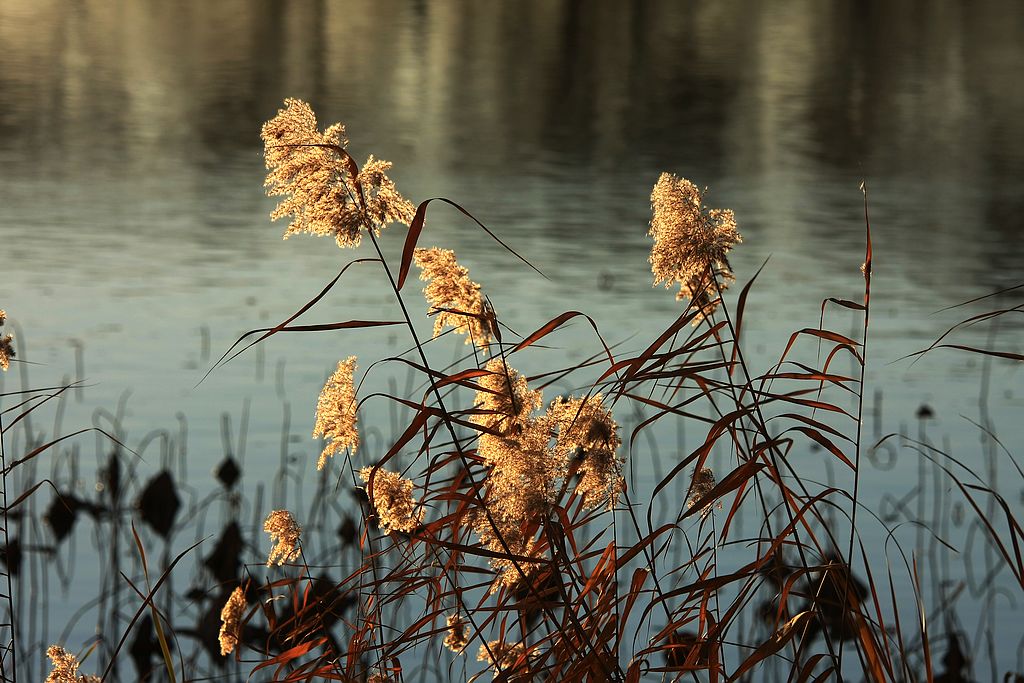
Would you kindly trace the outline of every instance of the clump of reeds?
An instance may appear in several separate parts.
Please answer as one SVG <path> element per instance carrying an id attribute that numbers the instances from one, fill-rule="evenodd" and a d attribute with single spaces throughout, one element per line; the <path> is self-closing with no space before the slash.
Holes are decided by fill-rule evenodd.
<path id="1" fill-rule="evenodd" d="M 350 489 L 323 487 L 317 497 L 345 511 L 341 546 L 329 546 L 307 564 L 326 521 L 321 507 L 305 519 L 308 539 L 291 511 L 274 509 L 263 524 L 273 543 L 266 566 L 290 564 L 286 576 L 244 590 L 230 565 L 209 618 L 221 656 L 248 649 L 254 672 L 273 671 L 276 680 L 356 680 L 381 683 L 408 679 L 401 662 L 424 660 L 440 680 L 460 669 L 467 679 L 637 682 L 668 679 L 747 680 L 782 671 L 782 679 L 826 681 L 854 669 L 868 682 L 918 680 L 918 662 L 931 670 L 927 620 L 887 623 L 875 578 L 859 579 L 855 548 L 869 279 L 861 302 L 841 298 L 829 301 L 864 316 L 859 340 L 821 326 L 797 331 L 774 368 L 759 374 L 747 364 L 737 340 L 746 296 L 733 305 L 721 295 L 735 279 L 727 254 L 741 239 L 732 210 L 705 208 L 704 193 L 691 181 L 663 173 L 651 191 L 651 265 L 655 285 L 679 286 L 680 316 L 639 350 L 607 344 L 594 323 L 600 352 L 578 365 L 527 375 L 525 353 L 546 354 L 539 344 L 581 313 L 558 314 L 526 336 L 504 331 L 488 299 L 450 249 L 417 247 L 426 225 L 427 201 L 414 209 L 385 175 L 391 165 L 372 156 L 360 167 L 349 154 L 344 125 L 320 129 L 310 105 L 291 98 L 263 130 L 269 194 L 284 197 L 271 216 L 291 218 L 285 237 L 301 232 L 331 236 L 344 248 L 371 241 L 403 316 L 413 350 L 396 358 L 420 374 L 422 392 L 388 398 L 408 412 L 408 421 L 383 448 L 362 447 L 360 467 L 335 454 L 360 448 L 354 355 L 338 363 L 317 399 L 313 436 L 326 439 L 316 469 L 345 473 Z M 435 340 L 450 328 L 474 346 L 472 353 L 443 368 L 428 359 L 402 291 L 411 266 L 418 265 Z M 822 486 L 793 466 L 795 448 L 809 443 L 850 474 L 853 487 Z M 677 420 L 696 433 L 696 445 L 652 466 L 652 426 Z M 410 226 L 395 270 L 376 238 L 393 221 Z M 803 338 L 832 347 L 812 360 L 791 358 Z M 1024 566 L 992 531 L 993 545 L 1019 578 Z M 848 354 L 860 377 L 841 375 L 829 366 L 838 354 Z M 566 394 L 545 403 L 544 394 L 556 380 L 572 384 Z M 77 677 L 77 660 L 60 650 L 61 671 Z M 259 608 L 246 615 L 246 590 L 260 590 Z M 858 398 L 854 411 L 841 406 L 829 389 Z M 849 515 L 848 537 L 833 521 L 837 509 Z M 315 573 L 333 568 L 344 578 L 337 581 Z M 1020 527 L 1010 515 L 1006 523 L 1016 542 Z M 904 632 L 906 623 L 922 623 L 918 633 Z M 246 619 L 263 619 L 259 629 L 247 628 Z M 961 487 L 968 499 L 980 489 Z M 865 272 L 870 273 L 870 232 Z"/>
<path id="2" fill-rule="evenodd" d="M 367 653 L 371 637 L 387 641 L 382 611 L 389 585 L 408 586 L 409 576 L 425 583 L 430 593 L 455 603 L 455 614 L 435 614 L 446 623 L 443 647 L 462 653 L 473 639 L 479 640 L 479 661 L 495 674 L 518 679 L 544 673 L 560 680 L 619 680 L 629 676 L 620 661 L 623 622 L 608 641 L 609 619 L 623 607 L 614 576 L 636 561 L 630 604 L 643 594 L 650 603 L 644 622 L 660 607 L 668 623 L 659 632 L 672 635 L 695 627 L 711 656 L 681 657 L 674 641 L 656 634 L 645 653 L 667 652 L 667 662 L 677 669 L 707 668 L 715 677 L 725 671 L 719 651 L 726 627 L 716 599 L 712 617 L 708 592 L 692 591 L 670 601 L 661 583 L 692 565 L 665 566 L 663 529 L 620 546 L 612 542 L 603 553 L 588 550 L 603 535 L 588 524 L 606 513 L 610 527 L 616 530 L 622 497 L 632 514 L 623 474 L 622 439 L 612 408 L 618 399 L 636 400 L 635 386 L 656 381 L 673 390 L 692 377 L 708 393 L 713 371 L 731 366 L 721 325 L 678 346 L 666 345 L 679 331 L 670 330 L 638 357 L 615 360 L 609 351 L 609 369 L 584 396 L 556 399 L 543 411 L 542 391 L 511 366 L 503 346 L 492 347 L 497 331 L 495 313 L 450 249 L 416 247 L 426 211 L 422 205 L 409 232 L 398 277 L 393 276 L 374 237 L 386 221 L 410 222 L 412 210 L 397 199 L 385 181 L 376 195 L 398 207 L 391 211 L 369 210 L 359 168 L 347 153 L 343 126 L 335 125 L 320 133 L 309 105 L 289 99 L 286 109 L 264 127 L 270 193 L 289 195 L 272 216 L 292 215 L 290 231 L 334 235 L 341 246 L 357 246 L 364 231 L 371 237 L 398 300 L 409 264 L 419 265 L 436 337 L 449 326 L 483 351 L 497 351 L 471 370 L 446 373 L 430 368 L 409 317 L 406 321 L 431 389 L 432 404 L 422 403 L 415 421 L 379 464 L 358 470 L 381 532 L 416 532 L 406 540 L 390 533 L 394 566 L 381 563 L 383 536 L 373 541 L 373 560 L 365 565 L 371 593 L 364 597 L 369 621 L 355 631 L 349 645 Z M 689 181 L 664 173 L 652 190 L 651 263 L 656 283 L 678 284 L 692 312 L 679 319 L 701 323 L 722 305 L 721 292 L 735 279 L 726 254 L 741 240 L 732 211 L 704 209 L 702 193 Z M 717 485 L 706 463 L 710 444 L 728 435 L 739 448 L 741 431 L 761 435 L 738 456 L 738 477 L 756 478 L 762 470 L 751 464 L 775 461 L 777 446 L 758 414 L 739 402 L 732 423 L 716 430 L 700 453 L 685 458 L 655 487 L 655 497 L 689 464 L 695 473 L 679 504 L 705 516 L 713 504 L 705 498 Z M 314 435 L 330 438 L 317 467 L 338 449 L 358 444 L 351 359 L 342 362 L 320 396 Z M 437 431 L 446 431 L 448 456 L 407 477 L 383 467 L 386 461 L 422 432 L 421 454 L 430 451 Z M 495 577 L 474 607 L 459 579 L 473 563 L 471 552 L 485 559 Z M 710 335 L 716 340 L 722 363 L 694 364 L 689 360 Z M 500 638 L 489 638 L 480 627 L 466 628 L 488 601 L 486 621 L 500 626 Z M 463 408 L 451 407 L 459 392 L 442 395 L 437 386 L 444 383 L 472 391 L 473 403 Z M 742 594 L 756 586 L 759 562 L 731 580 Z M 799 545 L 809 526 L 797 518 L 780 539 Z M 450 515 L 433 519 L 416 500 L 446 502 Z M 296 556 L 298 531 L 272 553 L 271 558 Z M 557 329 L 566 319 L 555 319 L 519 345 L 529 345 Z M 788 642 L 791 630 L 771 632 L 766 642 Z M 772 469 L 768 482 L 785 487 L 779 473 Z M 702 561 L 713 571 L 717 553 Z M 416 589 L 397 588 L 406 601 Z M 321 661 L 342 665 L 326 651 Z M 507 631 L 519 622 L 518 639 Z M 457 424 L 476 433 L 459 435 Z M 731 385 L 742 394 L 750 391 L 742 384 Z M 458 469 L 444 475 L 445 461 Z M 295 522 L 275 524 L 278 533 Z"/>

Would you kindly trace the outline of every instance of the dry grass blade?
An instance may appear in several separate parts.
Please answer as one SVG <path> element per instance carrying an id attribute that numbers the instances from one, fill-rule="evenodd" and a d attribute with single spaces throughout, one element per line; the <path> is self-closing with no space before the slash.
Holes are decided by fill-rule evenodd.
<path id="1" fill-rule="evenodd" d="M 427 208 L 431 202 L 438 201 L 445 203 L 453 207 L 476 224 L 481 229 L 508 252 L 546 279 L 545 275 L 527 260 L 506 244 L 466 209 L 452 200 L 442 197 L 436 197 L 425 200 L 418 205 L 414 218 L 410 224 L 402 255 L 397 282 L 397 289 L 401 290 L 404 286 L 413 261 L 415 249 L 417 248 L 419 236 L 424 228 Z"/>

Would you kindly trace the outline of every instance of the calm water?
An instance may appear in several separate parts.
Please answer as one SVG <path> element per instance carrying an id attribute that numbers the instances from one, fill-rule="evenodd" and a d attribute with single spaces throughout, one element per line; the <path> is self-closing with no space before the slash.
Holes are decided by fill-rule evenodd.
<path id="1" fill-rule="evenodd" d="M 209 471 L 223 456 L 220 416 L 250 407 L 244 482 L 269 482 L 283 450 L 297 459 L 313 458 L 312 407 L 326 371 L 351 352 L 370 359 L 406 348 L 404 335 L 353 333 L 276 338 L 194 387 L 210 364 L 242 331 L 281 320 L 323 287 L 349 257 L 324 239 L 279 240 L 284 228 L 266 220 L 273 202 L 263 196 L 259 128 L 289 95 L 311 101 L 323 124 L 345 121 L 356 158 L 371 153 L 395 162 L 393 177 L 412 200 L 445 195 L 464 204 L 551 278 L 547 282 L 511 261 L 454 211 L 438 208 L 423 241 L 455 249 L 511 327 L 524 333 L 569 307 L 593 314 L 607 339 L 635 350 L 677 314 L 672 294 L 650 288 L 647 228 L 650 188 L 662 170 L 672 171 L 711 188 L 708 204 L 735 208 L 745 240 L 732 261 L 741 284 L 770 256 L 750 301 L 747 345 L 760 368 L 781 351 L 791 330 L 816 325 L 823 297 L 858 298 L 864 234 L 859 181 L 868 180 L 875 245 L 875 314 L 868 380 L 884 397 L 882 432 L 900 429 L 923 402 L 935 409 L 932 433 L 984 472 L 977 422 L 983 369 L 994 376 L 986 391 L 994 427 L 1011 452 L 1024 441 L 1020 366 L 942 352 L 912 366 L 900 357 L 926 346 L 952 323 L 982 309 L 937 310 L 1024 281 L 1024 5 L 1016 3 L 678 2 L 264 1 L 179 2 L 2 0 L 0 10 L 0 303 L 13 319 L 30 385 L 49 385 L 76 374 L 75 349 L 81 348 L 88 387 L 68 402 L 64 429 L 93 424 L 94 411 L 126 396 L 125 436 L 133 443 L 153 429 L 177 430 L 180 411 L 189 423 L 187 476 L 199 495 L 211 486 Z M 384 280 L 367 272 L 353 276 L 304 321 L 394 317 Z M 871 499 L 915 486 L 917 469 L 909 462 L 892 471 L 865 473 Z M 957 341 L 1021 352 L 1020 320 L 1008 320 L 991 344 L 988 327 L 966 331 Z M 570 359 L 596 351 L 593 335 L 579 325 L 558 338 Z M 998 670 L 1021 669 L 1012 627 L 998 646 Z M 77 547 L 77 580 L 96 583 L 88 542 Z M 85 441 L 79 486 L 91 489 L 92 442 Z M 160 467 L 156 448 L 138 468 L 143 479 Z M 1005 492 L 1019 507 L 1021 480 L 1005 478 Z M 403 235 L 392 227 L 384 246 L 396 255 Z M 962 616 L 973 634 L 978 610 L 966 605 Z M 25 376 L 10 372 L 0 387 L 17 389 Z M 50 642 L 61 627 L 40 627 L 39 642 Z M 836 316 L 837 329 L 856 330 L 852 317 Z M 60 605 L 51 624 L 67 623 Z M 1021 303 L 1005 296 L 992 306 Z"/>

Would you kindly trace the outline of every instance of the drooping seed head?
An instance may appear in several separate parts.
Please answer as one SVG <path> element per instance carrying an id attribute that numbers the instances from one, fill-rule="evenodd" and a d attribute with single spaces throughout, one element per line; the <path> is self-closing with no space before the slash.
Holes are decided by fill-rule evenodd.
<path id="1" fill-rule="evenodd" d="M 268 557 L 267 566 L 280 565 L 293 561 L 299 557 L 301 553 L 300 541 L 301 527 L 295 520 L 291 513 L 286 510 L 274 510 L 267 517 L 264 524 L 264 531 L 269 534 L 274 545 Z"/>

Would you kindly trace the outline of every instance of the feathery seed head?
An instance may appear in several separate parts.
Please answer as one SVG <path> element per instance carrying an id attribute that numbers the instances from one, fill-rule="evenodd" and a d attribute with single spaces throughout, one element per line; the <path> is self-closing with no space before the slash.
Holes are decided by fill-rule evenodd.
<path id="1" fill-rule="evenodd" d="M 546 416 L 532 417 L 532 412 L 542 404 L 542 392 L 529 389 L 526 378 L 507 365 L 502 358 L 494 358 L 484 367 L 490 374 L 480 377 L 476 401 L 481 413 L 473 417 L 473 421 L 499 434 L 481 432 L 476 452 L 488 466 L 486 512 L 477 511 L 471 522 L 482 543 L 493 552 L 528 557 L 533 555 L 535 542 L 529 530 L 531 522 L 548 513 L 556 494 L 555 483 L 564 473 L 564 461 L 550 447 L 554 423 Z M 501 574 L 493 589 L 500 585 L 513 586 L 524 573 L 528 574 L 536 569 L 536 563 L 513 562 L 511 558 L 492 558 L 489 564 Z"/>
<path id="2" fill-rule="evenodd" d="M 476 394 L 476 405 L 482 412 L 472 418 L 474 422 L 503 433 L 511 433 L 513 427 L 525 421 L 533 410 L 540 407 L 542 403 L 542 392 L 529 389 L 526 378 L 505 363 L 501 357 L 488 361 L 484 368 L 489 374 L 480 377 L 478 381 L 479 389 Z"/>
<path id="3" fill-rule="evenodd" d="M 51 661 L 52 669 L 45 680 L 45 683 L 98 683 L 101 678 L 91 675 L 79 675 L 78 670 L 80 663 L 75 655 L 56 645 L 51 645 L 47 650 L 47 656 Z"/>
<path id="4" fill-rule="evenodd" d="M 241 587 L 236 587 L 231 594 L 223 607 L 220 615 L 222 623 L 219 634 L 219 640 L 222 656 L 229 654 L 235 650 L 239 642 L 241 625 L 241 617 L 246 605 L 244 594 Z"/>
<path id="5" fill-rule="evenodd" d="M 0 336 L 0 368 L 4 371 L 9 369 L 10 359 L 16 356 L 13 346 L 13 335 L 8 334 L 4 336 Z M 0 308 L 0 327 L 3 326 L 6 320 L 6 314 L 4 310 Z"/>
<path id="6" fill-rule="evenodd" d="M 415 264 L 421 269 L 420 279 L 428 282 L 423 292 L 435 315 L 433 336 L 438 337 L 446 326 L 453 327 L 457 333 L 466 335 L 465 344 L 475 343 L 480 348 L 488 347 L 493 335 L 480 285 L 470 280 L 467 269 L 457 263 L 454 251 L 434 247 L 429 249 L 419 248 L 414 251 Z"/>
<path id="7" fill-rule="evenodd" d="M 293 561 L 299 557 L 301 552 L 300 543 L 301 528 L 289 511 L 285 510 L 274 510 L 267 517 L 264 524 L 264 531 L 269 534 L 274 545 L 268 557 L 267 566 L 282 565 L 287 562 Z"/>
<path id="8" fill-rule="evenodd" d="M 689 493 L 687 500 L 687 508 L 691 509 L 713 490 L 716 485 L 715 477 L 712 469 L 708 467 L 704 467 L 694 471 Z M 719 500 L 713 506 L 709 501 L 705 501 L 700 512 L 702 519 L 712 512 L 715 507 L 722 509 L 722 504 Z"/>
<path id="9" fill-rule="evenodd" d="M 486 647 L 481 645 L 478 652 L 477 661 L 484 662 L 491 666 L 496 665 L 502 669 L 509 669 L 513 667 L 518 659 L 527 652 L 524 645 L 519 643 L 510 644 L 500 640 L 493 640 L 488 643 Z"/>
<path id="10" fill-rule="evenodd" d="M 315 426 L 313 432 L 313 437 L 322 437 L 329 440 L 318 460 L 317 469 L 322 470 L 328 457 L 348 447 L 353 454 L 359 446 L 359 436 L 357 428 L 357 406 L 353 377 L 356 366 L 356 356 L 351 356 L 347 359 L 339 362 L 336 370 L 325 384 L 318 399 Z"/>
<path id="11" fill-rule="evenodd" d="M 651 200 L 653 214 L 649 231 L 654 243 L 649 260 L 655 277 L 654 284 L 664 283 L 667 288 L 677 281 L 681 287 L 677 299 L 689 299 L 696 310 L 695 324 L 712 313 L 718 302 L 718 290 L 726 288 L 735 279 L 727 258 L 729 250 L 743 239 L 737 229 L 733 210 L 708 210 L 702 206 L 702 193 L 691 181 L 663 172 L 652 191 Z M 718 278 L 717 288 L 713 278 Z"/>
<path id="12" fill-rule="evenodd" d="M 622 489 L 622 462 L 616 454 L 622 442 L 618 434 L 618 427 L 609 409 L 604 406 L 602 394 L 598 394 L 587 398 L 571 398 L 567 400 L 553 402 L 548 410 L 548 416 L 557 427 L 556 451 L 566 462 L 578 455 L 582 458 L 577 470 L 581 475 L 576 491 L 583 497 L 585 506 L 592 508 L 604 504 L 613 507 Z"/>
<path id="13" fill-rule="evenodd" d="M 447 616 L 447 622 L 448 632 L 443 642 L 446 647 L 452 651 L 458 653 L 462 652 L 468 644 L 469 640 L 466 625 L 466 623 L 458 613 Z"/>
<path id="14" fill-rule="evenodd" d="M 381 229 L 391 222 L 410 223 L 414 214 L 414 207 L 399 194 L 386 173 L 392 164 L 370 156 L 362 169 L 358 169 L 346 150 L 348 142 L 343 124 L 334 124 L 320 134 L 315 115 L 309 105 L 301 100 L 289 98 L 275 117 L 264 124 L 261 134 L 268 173 L 265 183 L 268 196 L 285 196 L 271 214 L 271 218 L 291 217 L 292 221 L 285 233 L 285 238 L 297 233 L 305 232 L 320 236 L 334 236 L 339 247 L 359 246 L 362 231 L 372 229 L 378 236 Z"/>
<path id="15" fill-rule="evenodd" d="M 539 519 L 549 514 L 556 497 L 556 482 L 564 473 L 564 459 L 558 457 L 549 445 L 552 433 L 551 421 L 544 416 L 526 420 L 514 436 L 498 437 L 488 434 L 481 434 L 478 445 L 478 454 L 490 466 L 487 479 L 486 514 L 481 511 L 474 515 L 471 522 L 483 545 L 493 552 L 528 557 L 536 556 L 533 532 Z M 495 591 L 500 585 L 513 586 L 525 575 L 530 575 L 538 568 L 537 563 L 498 557 L 490 560 L 491 567 L 499 572 L 499 579 L 491 588 Z"/>
<path id="16" fill-rule="evenodd" d="M 416 511 L 417 503 L 412 493 L 415 482 L 401 477 L 398 473 L 378 468 L 364 467 L 358 473 L 361 479 L 368 484 L 368 493 L 377 513 L 379 526 L 386 532 L 399 531 L 410 533 L 415 530 L 422 520 L 423 510 Z"/>

